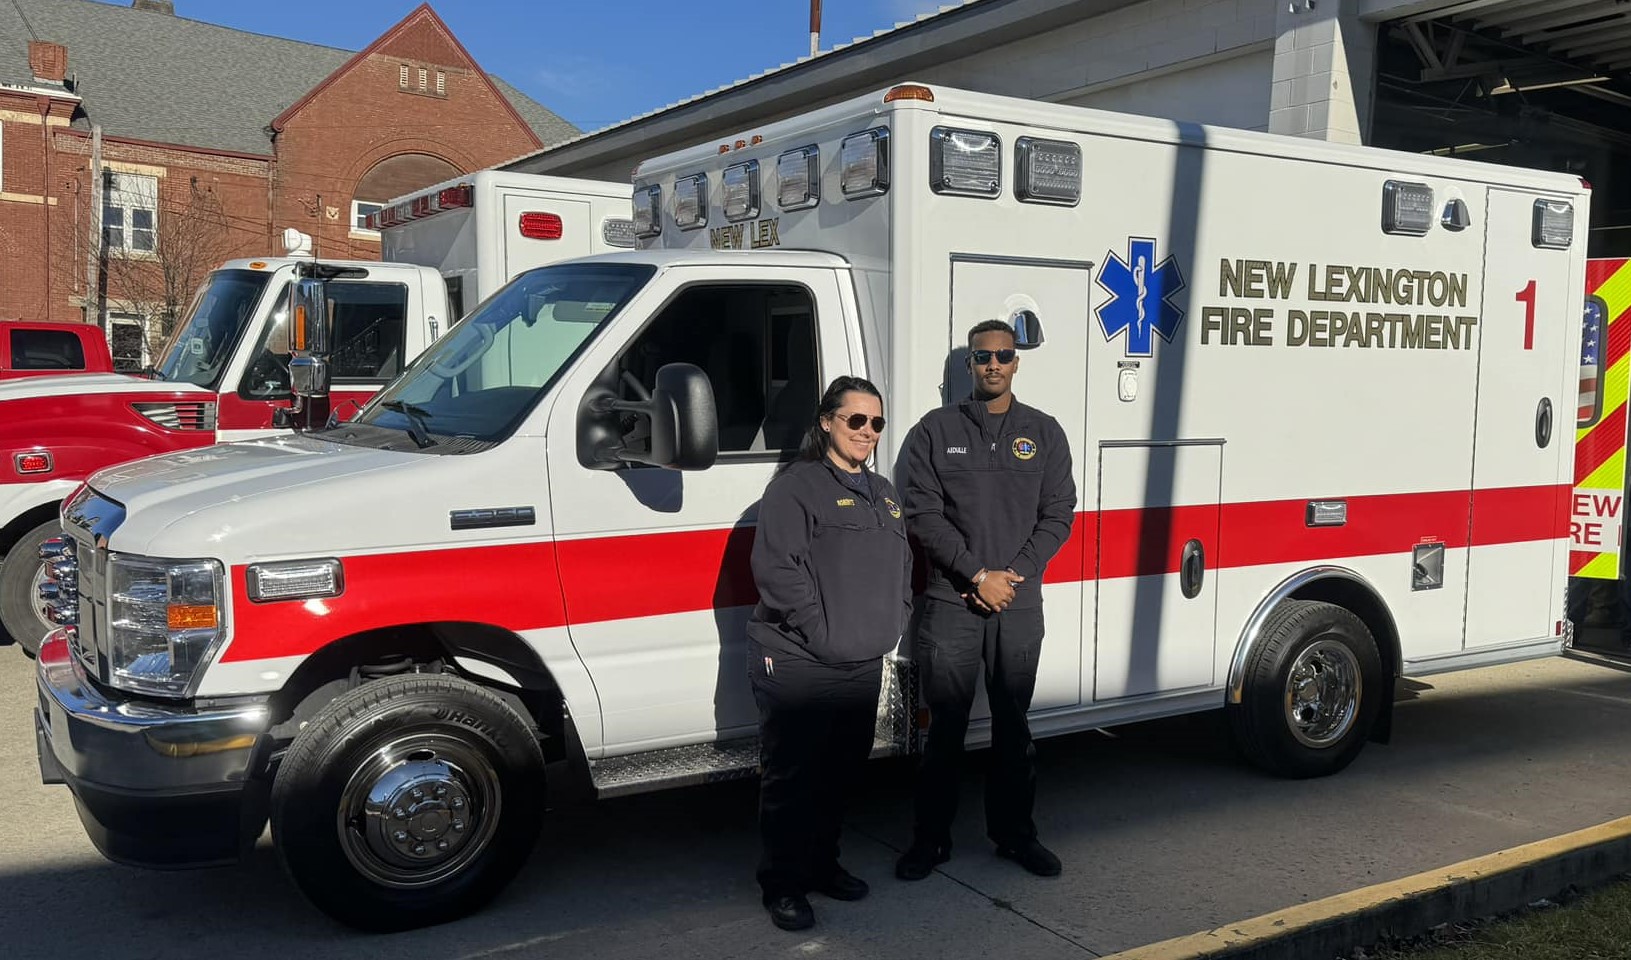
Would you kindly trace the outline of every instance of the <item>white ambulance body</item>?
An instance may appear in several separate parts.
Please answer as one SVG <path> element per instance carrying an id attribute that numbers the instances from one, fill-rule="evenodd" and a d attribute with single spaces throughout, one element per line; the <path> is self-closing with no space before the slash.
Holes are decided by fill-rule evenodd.
<path id="1" fill-rule="evenodd" d="M 432 922 L 472 910 L 517 870 L 541 817 L 542 762 L 559 760 L 606 796 L 751 773 L 758 756 L 742 629 L 756 599 L 748 559 L 758 498 L 807 425 L 822 387 L 838 374 L 862 374 L 880 386 L 889 423 L 875 466 L 901 480 L 897 452 L 920 415 L 967 394 L 966 330 L 983 319 L 1013 320 L 1023 341 L 1015 394 L 1059 419 L 1069 439 L 1079 497 L 1073 534 L 1045 573 L 1046 634 L 1032 711 L 1041 736 L 1188 711 L 1227 708 L 1245 750 L 1268 770 L 1295 777 L 1336 771 L 1388 727 L 1393 679 L 1560 652 L 1573 434 L 1589 190 L 1575 178 L 906 85 L 643 164 L 634 178 L 634 220 L 644 248 L 528 270 L 491 297 L 342 428 L 149 459 L 95 475 L 65 508 L 62 568 L 82 613 L 41 650 L 40 752 L 45 779 L 72 787 L 89 833 L 108 856 L 135 863 L 229 861 L 269 817 L 292 877 L 317 905 L 352 924 L 390 928 Z M 881 691 L 878 753 L 912 752 L 919 734 L 908 634 Z M 166 817 L 179 796 L 190 800 L 184 829 Z M 159 592 L 167 617 L 128 600 Z M 1021 439 L 991 455 L 1025 458 Z"/>
<path id="2" fill-rule="evenodd" d="M 549 262 L 634 246 L 629 209 L 630 186 L 626 184 L 481 169 L 394 199 L 368 217 L 369 226 L 381 232 L 381 260 L 436 267 L 448 288 L 449 309 L 454 322 L 520 272 Z"/>

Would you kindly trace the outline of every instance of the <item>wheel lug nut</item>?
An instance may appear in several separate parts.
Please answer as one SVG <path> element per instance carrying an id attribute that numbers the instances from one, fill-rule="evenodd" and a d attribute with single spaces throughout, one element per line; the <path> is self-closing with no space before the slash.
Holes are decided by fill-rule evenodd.
<path id="1" fill-rule="evenodd" d="M 407 819 L 407 815 L 404 809 L 398 807 L 393 812 L 395 818 L 399 820 L 403 820 Z"/>
<path id="2" fill-rule="evenodd" d="M 419 788 L 414 788 L 411 793 L 414 800 L 423 800 L 425 796 L 423 790 Z"/>
<path id="3" fill-rule="evenodd" d="M 408 834 L 404 831 L 398 830 L 392 834 L 394 840 L 398 842 L 405 842 L 408 838 Z"/>
<path id="4" fill-rule="evenodd" d="M 465 822 L 461 819 L 456 819 L 452 821 L 452 829 L 456 831 L 463 831 L 465 827 Z"/>
<path id="5" fill-rule="evenodd" d="M 455 810 L 462 810 L 465 805 L 464 799 L 460 797 L 455 797 L 451 802 L 451 807 Z"/>
<path id="6" fill-rule="evenodd" d="M 435 789 L 435 795 L 440 798 L 446 796 L 447 792 L 447 787 L 444 785 L 438 785 Z"/>
<path id="7" fill-rule="evenodd" d="M 449 844 L 445 839 L 437 841 L 437 846 L 438 850 L 445 851 L 449 848 Z"/>
<path id="8" fill-rule="evenodd" d="M 426 852 L 426 848 L 424 844 L 416 844 L 413 849 L 414 854 L 419 855 L 424 855 Z"/>

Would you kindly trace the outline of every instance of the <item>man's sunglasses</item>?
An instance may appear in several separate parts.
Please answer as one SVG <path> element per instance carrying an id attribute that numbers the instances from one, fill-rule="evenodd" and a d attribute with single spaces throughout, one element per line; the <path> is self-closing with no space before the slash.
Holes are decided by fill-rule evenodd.
<path id="1" fill-rule="evenodd" d="M 988 350 L 980 349 L 971 351 L 971 356 L 975 365 L 983 366 L 989 363 L 994 356 L 1000 364 L 1008 364 L 1014 361 L 1016 354 L 1016 350 L 1012 349 Z"/>
<path id="2" fill-rule="evenodd" d="M 867 423 L 869 419 L 865 414 L 857 413 L 844 417 L 840 417 L 835 414 L 834 418 L 845 424 L 849 429 L 858 431 Z M 881 433 L 885 427 L 886 421 L 882 416 L 870 418 L 871 427 L 875 433 Z"/>

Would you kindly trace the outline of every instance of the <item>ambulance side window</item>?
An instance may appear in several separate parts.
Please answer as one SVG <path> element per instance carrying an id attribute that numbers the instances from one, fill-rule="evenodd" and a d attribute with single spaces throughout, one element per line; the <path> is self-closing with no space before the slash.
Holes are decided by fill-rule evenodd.
<path id="1" fill-rule="evenodd" d="M 668 304 L 619 358 L 617 376 L 625 382 L 624 397 L 635 399 L 625 373 L 649 390 L 654 384 L 657 369 L 678 361 L 697 365 L 710 377 L 719 417 L 719 451 L 729 459 L 774 458 L 797 447 L 820 399 L 813 295 L 804 287 L 788 284 L 721 284 L 689 286 Z M 639 443 L 642 438 L 637 433 L 626 436 L 625 443 Z"/>
<path id="2" fill-rule="evenodd" d="M 331 303 L 334 346 L 330 361 L 334 382 L 382 382 L 392 379 L 403 370 L 408 287 L 399 283 L 330 281 L 327 294 Z M 243 397 L 260 399 L 289 397 L 288 356 L 271 350 L 284 314 L 280 308 L 268 328 L 256 355 L 245 372 L 239 392 Z M 287 286 L 278 303 L 286 299 Z"/>

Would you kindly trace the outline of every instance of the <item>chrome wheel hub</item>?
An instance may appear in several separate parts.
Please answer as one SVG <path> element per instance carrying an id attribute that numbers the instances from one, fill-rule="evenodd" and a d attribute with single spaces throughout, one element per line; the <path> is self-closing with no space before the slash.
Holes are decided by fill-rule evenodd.
<path id="1" fill-rule="evenodd" d="M 1285 712 L 1289 729 L 1298 742 L 1312 748 L 1328 747 L 1341 740 L 1354 725 L 1362 692 L 1362 678 L 1357 658 L 1345 644 L 1335 640 L 1319 640 L 1304 649 L 1293 663 L 1287 677 L 1285 692 Z"/>
<path id="2" fill-rule="evenodd" d="M 442 882 L 460 872 L 486 848 L 496 830 L 500 804 L 497 772 L 482 754 L 463 741 L 439 734 L 421 733 L 391 741 L 370 755 L 353 774 L 343 792 L 337 824 L 344 852 L 357 869 L 372 880 L 390 887 L 411 888 Z"/>

